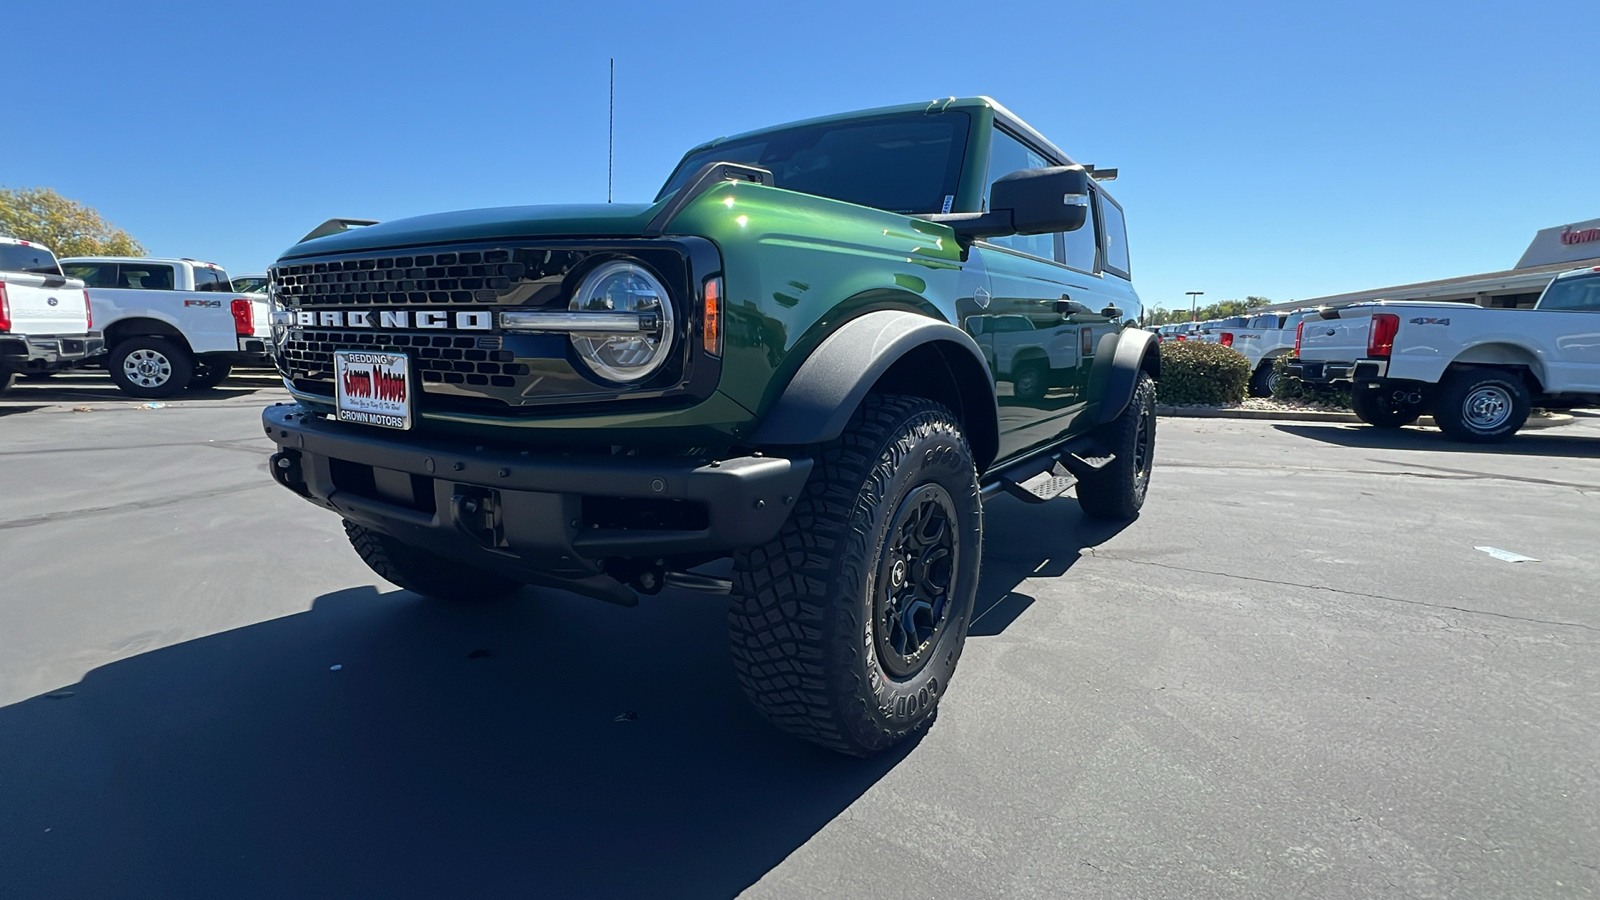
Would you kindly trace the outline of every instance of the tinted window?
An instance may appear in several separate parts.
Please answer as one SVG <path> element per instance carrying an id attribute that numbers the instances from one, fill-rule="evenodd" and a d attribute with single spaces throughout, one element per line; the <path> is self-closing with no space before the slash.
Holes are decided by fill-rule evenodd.
<path id="1" fill-rule="evenodd" d="M 1058 260 L 1073 268 L 1090 273 L 1097 271 L 1099 245 L 1095 216 L 1091 214 L 1087 218 L 1084 225 L 1075 231 L 1062 233 L 1062 255 Z"/>
<path id="2" fill-rule="evenodd" d="M 777 131 L 742 140 L 726 142 L 686 156 L 657 198 L 680 188 L 700 168 L 710 162 L 723 161 L 750 164 L 771 170 L 778 187 L 905 214 L 949 212 L 956 191 L 971 118 L 962 112 L 851 121 Z"/>
<path id="3" fill-rule="evenodd" d="M 1238 328 L 1245 327 L 1248 320 L 1247 317 L 1241 316 L 1224 318 L 1215 324 L 1219 327 Z"/>
<path id="4" fill-rule="evenodd" d="M 175 284 L 173 267 L 169 265 L 143 264 L 120 264 L 116 287 L 123 288 L 158 290 L 173 290 Z"/>
<path id="5" fill-rule="evenodd" d="M 29 272 L 38 274 L 57 275 L 63 274 L 51 250 L 40 246 L 0 243 L 0 271 Z"/>
<path id="6" fill-rule="evenodd" d="M 110 263 L 69 263 L 62 267 L 66 275 L 83 280 L 87 287 L 100 288 L 115 287 L 117 282 L 117 265 Z"/>
<path id="7" fill-rule="evenodd" d="M 993 132 L 987 180 L 990 185 L 1000 178 L 1015 171 L 1048 167 L 1050 163 L 1046 158 L 1003 131 L 997 129 Z M 1056 236 L 1052 234 L 1002 236 L 986 239 L 991 243 L 1045 259 L 1055 259 Z M 989 190 L 987 186 L 984 195 L 984 209 L 988 210 Z"/>
<path id="8" fill-rule="evenodd" d="M 195 291 L 216 292 L 232 292 L 232 287 L 223 270 L 206 266 L 194 265 Z"/>
<path id="9" fill-rule="evenodd" d="M 1124 214 L 1120 207 L 1107 195 L 1100 193 L 1101 224 L 1105 248 L 1104 267 L 1126 277 L 1131 272 Z"/>
<path id="10" fill-rule="evenodd" d="M 268 279 L 264 277 L 246 277 L 233 278 L 232 283 L 233 291 L 243 293 L 263 293 L 267 290 Z"/>
<path id="11" fill-rule="evenodd" d="M 1600 275 L 1591 275 L 1555 280 L 1547 289 L 1539 303 L 1539 309 L 1577 311 L 1593 311 L 1600 312 Z"/>

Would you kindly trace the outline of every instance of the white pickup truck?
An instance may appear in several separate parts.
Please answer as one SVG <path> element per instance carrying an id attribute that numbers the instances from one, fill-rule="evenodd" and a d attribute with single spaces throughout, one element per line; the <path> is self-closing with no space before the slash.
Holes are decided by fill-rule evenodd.
<path id="1" fill-rule="evenodd" d="M 268 352 L 271 324 L 266 296 L 235 293 L 225 271 L 213 264 L 184 259 L 113 257 L 80 257 L 60 260 L 64 272 L 86 282 L 95 320 L 104 333 L 109 375 L 124 392 L 140 398 L 170 397 L 188 387 L 211 387 L 222 382 L 235 365 L 270 367 Z"/>
<path id="2" fill-rule="evenodd" d="M 94 331 L 88 295 L 82 281 L 65 277 L 52 251 L 37 243 L 0 236 L 0 393 L 7 391 L 18 374 L 43 374 L 71 367 L 104 349 L 101 335 Z"/>
<path id="3" fill-rule="evenodd" d="M 1301 323 L 1297 342 L 1299 359 L 1289 370 L 1308 382 L 1351 382 L 1354 412 L 1365 422 L 1380 427 L 1401 427 L 1430 412 L 1444 434 L 1463 441 L 1486 442 L 1506 439 L 1522 427 L 1532 407 L 1565 409 L 1600 405 L 1600 270 L 1597 266 L 1563 273 L 1551 281 L 1532 310 L 1491 309 L 1454 303 L 1415 301 L 1381 301 L 1325 310 Z"/>
<path id="4" fill-rule="evenodd" d="M 1228 346 L 1245 356 L 1251 366 L 1250 395 L 1258 397 L 1272 396 L 1279 376 L 1273 364 L 1278 358 L 1293 353 L 1298 324 L 1307 314 L 1315 316 L 1315 311 L 1297 310 L 1289 313 L 1260 313 L 1228 320 L 1212 328 L 1212 333 L 1207 339 Z"/>

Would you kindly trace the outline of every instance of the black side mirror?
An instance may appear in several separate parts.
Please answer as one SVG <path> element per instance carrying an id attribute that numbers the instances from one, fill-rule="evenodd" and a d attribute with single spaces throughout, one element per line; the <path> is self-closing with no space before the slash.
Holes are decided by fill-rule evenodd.
<path id="1" fill-rule="evenodd" d="M 990 211 L 983 213 L 929 214 L 921 218 L 947 225 L 953 229 L 964 246 L 976 239 L 1017 234 L 1043 234 L 1061 231 L 1073 231 L 1083 227 L 1089 214 L 1091 177 L 1082 166 L 1059 166 L 1013 172 L 995 181 L 990 189 Z"/>
<path id="2" fill-rule="evenodd" d="M 1090 176 L 1082 166 L 1064 166 L 1016 171 L 1001 178 L 992 185 L 990 193 L 991 214 L 1009 213 L 1014 234 L 1027 235 L 1071 231 L 1081 228 L 1087 220 L 1090 192 Z"/>

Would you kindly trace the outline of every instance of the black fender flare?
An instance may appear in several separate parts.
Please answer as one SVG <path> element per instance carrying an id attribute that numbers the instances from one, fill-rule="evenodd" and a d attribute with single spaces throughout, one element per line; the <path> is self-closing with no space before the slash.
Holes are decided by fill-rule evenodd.
<path id="1" fill-rule="evenodd" d="M 827 336 L 807 358 L 765 415 L 749 442 L 755 445 L 812 445 L 836 439 L 859 404 L 896 364 L 911 354 L 936 354 L 949 372 L 958 408 L 952 410 L 959 416 L 980 471 L 986 468 L 998 451 L 998 408 L 994 394 L 994 378 L 975 340 L 962 329 L 925 314 L 901 310 L 879 310 L 849 320 Z"/>
<path id="2" fill-rule="evenodd" d="M 1099 412 L 1094 421 L 1096 426 L 1106 424 L 1116 419 L 1131 401 L 1141 371 L 1148 372 L 1155 380 L 1160 378 L 1160 358 L 1158 345 L 1153 334 L 1143 329 L 1125 328 L 1118 334 L 1115 351 L 1109 366 L 1096 366 L 1090 384 L 1091 397 L 1098 387 L 1101 400 Z"/>

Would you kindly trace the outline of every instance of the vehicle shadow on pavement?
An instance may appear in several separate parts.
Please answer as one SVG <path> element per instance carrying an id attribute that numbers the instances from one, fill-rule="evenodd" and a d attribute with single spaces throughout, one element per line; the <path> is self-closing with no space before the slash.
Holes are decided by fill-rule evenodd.
<path id="1" fill-rule="evenodd" d="M 998 636 L 1035 602 L 1033 597 L 1017 590 L 1028 578 L 1053 578 L 1063 575 L 1082 557 L 1084 549 L 1102 544 L 1133 523 L 1100 521 L 1086 517 L 1073 499 L 1057 499 L 1044 504 L 1027 503 L 1002 495 L 985 503 L 985 554 L 969 637 Z"/>
<path id="2" fill-rule="evenodd" d="M 1346 447 L 1365 449 L 1408 450 L 1551 457 L 1600 458 L 1600 441 L 1580 434 L 1565 435 L 1539 431 L 1518 433 L 1503 443 L 1481 444 L 1454 441 L 1435 431 L 1415 428 L 1383 429 L 1366 426 L 1294 424 L 1274 424 L 1274 429 L 1288 434 Z"/>
<path id="3" fill-rule="evenodd" d="M 727 659 L 725 599 L 668 592 L 627 610 L 557 592 L 528 589 L 513 601 L 475 606 L 443 606 L 403 592 L 360 587 L 319 596 L 308 611 L 177 644 L 102 666 L 66 689 L 0 708 L 0 874 L 6 898 L 163 897 L 725 897 L 735 895 L 784 859 L 894 767 L 911 747 L 869 761 L 841 757 L 784 735 L 766 725 L 741 696 Z"/>

